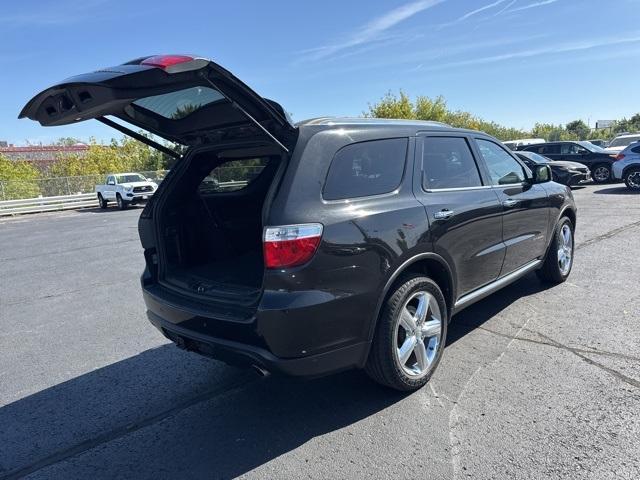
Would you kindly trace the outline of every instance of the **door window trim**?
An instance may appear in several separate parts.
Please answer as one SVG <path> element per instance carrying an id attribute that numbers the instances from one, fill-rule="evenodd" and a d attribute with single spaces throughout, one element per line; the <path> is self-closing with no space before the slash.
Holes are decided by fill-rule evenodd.
<path id="1" fill-rule="evenodd" d="M 474 146 L 477 150 L 478 157 L 480 158 L 484 169 L 487 173 L 491 188 L 500 189 L 507 187 L 522 186 L 529 185 L 526 179 L 532 178 L 533 174 L 532 170 L 521 161 L 517 156 L 502 145 L 489 137 L 474 136 L 473 139 Z M 494 185 L 492 180 L 488 173 L 488 169 L 486 165 L 486 162 L 481 152 L 477 143 L 477 140 L 484 140 L 493 143 L 504 151 L 516 161 L 523 169 L 525 176 L 525 181 L 513 183 L 506 184 Z"/>
<path id="2" fill-rule="evenodd" d="M 484 170 L 484 165 L 479 164 L 476 152 L 474 149 L 473 140 L 469 135 L 460 132 L 418 132 L 417 137 L 419 142 L 415 151 L 415 157 L 419 156 L 416 162 L 417 180 L 420 186 L 420 191 L 427 193 L 455 192 L 468 191 L 489 189 L 493 186 L 487 184 L 486 174 Z M 441 188 L 429 189 L 425 188 L 423 178 L 425 172 L 424 165 L 424 143 L 426 138 L 444 138 L 442 137 L 460 138 L 466 141 L 470 153 L 478 171 L 479 177 L 482 185 L 467 187 L 461 187 Z"/>

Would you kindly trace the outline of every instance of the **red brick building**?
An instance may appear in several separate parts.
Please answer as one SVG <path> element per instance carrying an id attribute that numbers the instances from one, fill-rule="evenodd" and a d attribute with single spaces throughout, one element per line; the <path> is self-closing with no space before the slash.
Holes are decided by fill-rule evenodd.
<path id="1" fill-rule="evenodd" d="M 85 155 L 89 149 L 88 145 L 79 143 L 71 146 L 53 145 L 44 146 L 40 145 L 36 146 L 17 146 L 11 145 L 5 146 L 0 146 L 0 155 L 15 161 L 21 160 L 29 162 L 41 170 L 45 170 L 58 159 L 68 155 Z M 1 145 L 5 142 L 0 142 Z"/>

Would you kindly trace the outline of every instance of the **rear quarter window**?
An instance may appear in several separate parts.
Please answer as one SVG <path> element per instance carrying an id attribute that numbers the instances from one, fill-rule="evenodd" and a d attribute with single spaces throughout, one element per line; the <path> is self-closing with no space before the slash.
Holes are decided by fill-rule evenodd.
<path id="1" fill-rule="evenodd" d="M 345 146 L 336 153 L 331 163 L 323 190 L 323 199 L 328 200 L 335 200 L 376 195 L 392 192 L 400 185 L 405 167 L 408 144 L 408 138 L 396 138 L 370 141 L 352 144 Z"/>
<path id="2" fill-rule="evenodd" d="M 250 159 L 236 160 L 226 162 L 219 165 L 212 169 L 207 176 L 203 179 L 198 188 L 200 194 L 206 195 L 223 192 L 229 192 L 241 190 L 245 188 L 258 177 L 266 166 L 269 160 L 268 158 L 254 158 Z"/>

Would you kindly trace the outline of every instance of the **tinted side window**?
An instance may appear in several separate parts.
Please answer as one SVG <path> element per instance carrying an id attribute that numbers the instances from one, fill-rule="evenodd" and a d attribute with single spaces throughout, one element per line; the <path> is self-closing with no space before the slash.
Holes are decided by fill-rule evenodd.
<path id="1" fill-rule="evenodd" d="M 576 144 L 571 143 L 561 144 L 561 149 L 560 153 L 564 155 L 571 155 L 578 154 L 587 153 L 586 149 Z"/>
<path id="2" fill-rule="evenodd" d="M 631 149 L 632 152 L 635 153 L 640 153 L 640 145 L 638 146 L 637 146 Z"/>
<path id="3" fill-rule="evenodd" d="M 267 164 L 269 160 L 268 158 L 251 158 L 253 159 L 234 160 L 220 164 L 211 170 L 207 176 L 203 179 L 198 188 L 198 192 L 204 195 L 221 192 L 228 192 L 240 190 L 244 188 L 257 178 Z"/>
<path id="4" fill-rule="evenodd" d="M 369 141 L 348 145 L 336 153 L 331 163 L 323 191 L 323 197 L 328 200 L 332 200 L 361 197 L 392 192 L 399 186 L 404 172 L 408 143 L 408 139 L 404 138 Z"/>
<path id="5" fill-rule="evenodd" d="M 544 155 L 553 154 L 559 154 L 560 152 L 560 145 L 556 144 L 554 145 L 546 145 L 541 147 L 540 146 L 539 151 L 536 152 Z"/>
<path id="6" fill-rule="evenodd" d="M 526 178 L 524 171 L 521 165 L 502 148 L 495 143 L 484 139 L 477 139 L 477 143 L 480 151 L 484 159 L 492 181 L 493 185 L 502 185 L 519 183 L 523 182 Z"/>
<path id="7" fill-rule="evenodd" d="M 439 189 L 472 187 L 481 186 L 482 184 L 478 169 L 466 139 L 458 137 L 425 137 L 423 145 L 423 188 L 428 189 Z"/>

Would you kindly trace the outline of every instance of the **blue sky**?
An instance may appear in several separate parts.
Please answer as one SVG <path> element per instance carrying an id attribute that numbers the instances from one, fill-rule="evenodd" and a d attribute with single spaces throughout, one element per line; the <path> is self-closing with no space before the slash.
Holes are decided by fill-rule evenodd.
<path id="1" fill-rule="evenodd" d="M 93 121 L 67 127 L 44 128 L 29 120 L 17 120 L 18 111 L 31 96 L 51 84 L 69 76 L 120 63 L 141 56 L 162 53 L 195 53 L 210 57 L 230 70 L 261 94 L 279 102 L 298 120 L 321 115 L 359 115 L 386 92 L 402 89 L 411 95 L 445 96 L 449 105 L 513 127 L 529 128 L 537 121 L 563 123 L 579 118 L 594 124 L 597 119 L 614 119 L 640 112 L 640 0 L 506 0 L 334 1 L 232 1 L 188 0 L 165 2 L 154 0 L 71 0 L 41 1 L 5 2 L 0 13 L 0 58 L 4 64 L 0 80 L 0 139 L 13 143 L 48 142 L 63 136 L 108 138 L 119 135 Z"/>

